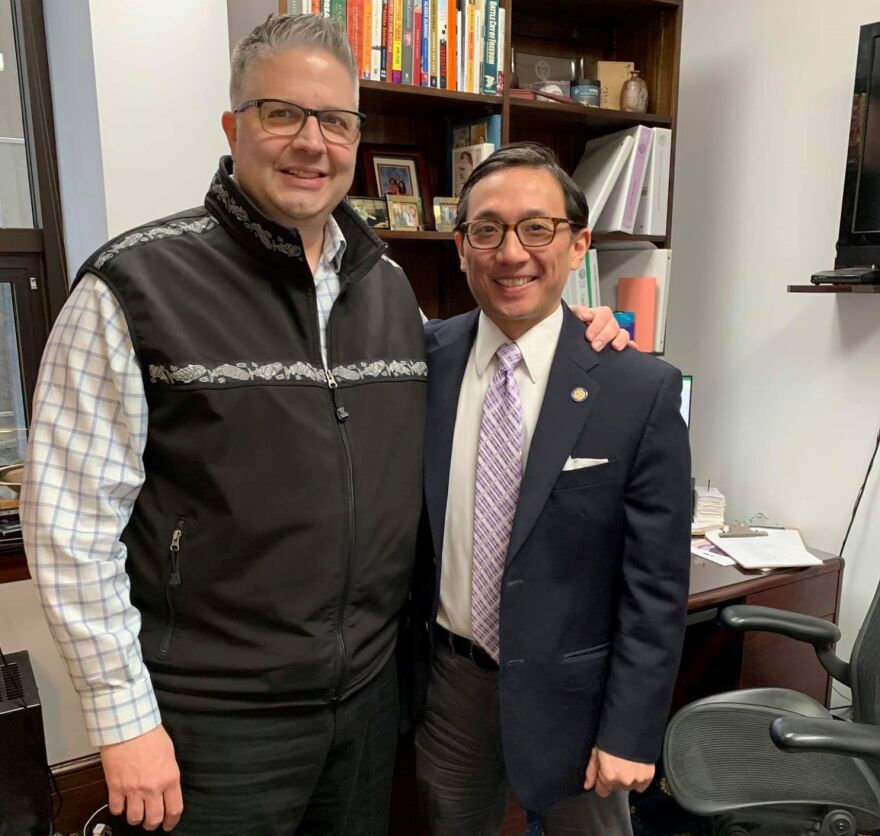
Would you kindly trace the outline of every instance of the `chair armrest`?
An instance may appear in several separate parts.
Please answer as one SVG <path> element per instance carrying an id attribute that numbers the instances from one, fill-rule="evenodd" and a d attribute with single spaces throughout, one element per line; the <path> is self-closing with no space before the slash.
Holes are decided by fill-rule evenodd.
<path id="1" fill-rule="evenodd" d="M 864 757 L 880 760 L 880 727 L 866 724 L 824 719 L 786 716 L 773 719 L 770 728 L 770 736 L 777 747 L 784 751 L 836 753 L 853 757 Z"/>
<path id="2" fill-rule="evenodd" d="M 817 646 L 835 644 L 840 638 L 840 631 L 835 625 L 821 618 L 794 612 L 766 607 L 745 605 L 733 605 L 722 609 L 721 621 L 727 627 L 736 631 L 759 630 L 782 634 L 791 638 Z"/>
<path id="3" fill-rule="evenodd" d="M 833 646 L 840 638 L 840 631 L 836 625 L 821 618 L 794 612 L 760 606 L 742 605 L 732 605 L 723 609 L 720 615 L 720 622 L 728 628 L 739 632 L 751 630 L 759 630 L 780 634 L 796 640 L 813 645 L 820 662 L 827 672 L 835 679 L 847 685 L 851 684 L 849 665 L 834 654 Z"/>

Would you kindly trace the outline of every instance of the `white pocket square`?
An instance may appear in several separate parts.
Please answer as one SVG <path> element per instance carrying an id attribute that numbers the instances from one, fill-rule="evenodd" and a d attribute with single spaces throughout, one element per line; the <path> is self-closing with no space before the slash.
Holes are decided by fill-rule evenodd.
<path id="1" fill-rule="evenodd" d="M 565 463 L 562 471 L 568 471 L 592 467 L 608 463 L 608 458 L 575 458 L 569 457 Z"/>

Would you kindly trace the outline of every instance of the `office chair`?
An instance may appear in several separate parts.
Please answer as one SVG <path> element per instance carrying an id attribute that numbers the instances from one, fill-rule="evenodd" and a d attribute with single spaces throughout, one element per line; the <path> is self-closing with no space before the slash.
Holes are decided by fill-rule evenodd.
<path id="1" fill-rule="evenodd" d="M 839 659 L 832 650 L 841 635 L 836 626 L 822 619 L 776 609 L 743 605 L 724 608 L 720 617 L 725 626 L 737 631 L 760 630 L 778 633 L 813 645 L 822 666 L 836 679 L 853 689 L 853 722 L 836 721 L 820 703 L 796 691 L 778 688 L 761 688 L 726 693 L 702 699 L 682 708 L 669 723 L 664 741 L 664 762 L 670 790 L 678 803 L 693 814 L 715 817 L 716 834 L 723 836 L 850 836 L 880 828 L 880 589 L 879 585 L 848 662 Z"/>

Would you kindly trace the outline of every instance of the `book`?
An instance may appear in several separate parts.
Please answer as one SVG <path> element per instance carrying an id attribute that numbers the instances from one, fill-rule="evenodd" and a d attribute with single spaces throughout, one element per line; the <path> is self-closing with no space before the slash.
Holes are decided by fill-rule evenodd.
<path id="1" fill-rule="evenodd" d="M 570 305 L 583 305 L 589 307 L 595 307 L 601 305 L 598 278 L 598 269 L 597 254 L 594 249 L 588 249 L 583 261 L 580 266 L 570 272 L 563 290 L 563 301 Z"/>
<path id="2" fill-rule="evenodd" d="M 501 145 L 501 114 L 492 114 L 467 121 L 448 125 L 447 131 L 448 169 L 450 175 L 448 183 L 451 194 L 455 194 L 452 183 L 453 160 L 452 156 L 454 148 L 490 143 L 496 151 Z"/>
<path id="3" fill-rule="evenodd" d="M 498 27 L 498 13 L 499 5 L 498 0 L 486 0 L 485 23 L 485 46 L 483 54 L 483 68 L 481 76 L 482 82 L 480 92 L 486 95 L 497 95 L 497 67 L 498 43 L 497 39 Z"/>
<path id="4" fill-rule="evenodd" d="M 473 169 L 481 162 L 493 153 L 495 147 L 489 142 L 452 149 L 452 195 L 459 195 L 462 187 Z"/>
<path id="5" fill-rule="evenodd" d="M 503 94 L 505 71 L 504 60 L 505 52 L 504 48 L 505 40 L 506 12 L 503 6 L 499 6 L 498 11 L 497 41 L 498 47 L 497 81 L 496 86 L 498 95 Z"/>
<path id="6" fill-rule="evenodd" d="M 629 132 L 621 132 L 587 142 L 580 161 L 571 177 L 584 192 L 588 203 L 590 229 L 594 226 L 606 203 L 620 175 L 621 170 L 629 158 L 635 140 Z"/>
<path id="7" fill-rule="evenodd" d="M 402 57 L 403 45 L 402 41 L 403 29 L 404 0 L 389 0 L 389 4 L 392 8 L 391 26 L 389 32 L 391 55 L 391 68 L 390 79 L 392 83 L 401 83 L 402 75 Z"/>
<path id="8" fill-rule="evenodd" d="M 404 0 L 403 10 L 402 37 L 401 82 L 405 84 L 411 84 L 415 81 L 413 75 L 414 53 L 414 0 Z"/>
<path id="9" fill-rule="evenodd" d="M 629 157 L 620 173 L 617 181 L 602 211 L 598 216 L 593 229 L 597 232 L 618 232 L 633 233 L 638 206 L 647 166 L 647 159 L 653 137 L 651 129 L 643 125 L 639 125 L 626 131 L 635 139 Z"/>
<path id="10" fill-rule="evenodd" d="M 647 168 L 633 230 L 635 234 L 654 235 L 665 235 L 667 224 L 668 193 L 670 178 L 671 129 L 655 127 L 651 129 L 653 135 Z"/>
<path id="11" fill-rule="evenodd" d="M 639 345 L 641 350 L 662 353 L 665 349 L 665 334 L 672 261 L 672 251 L 667 249 L 659 249 L 650 245 L 636 249 L 626 249 L 608 248 L 603 244 L 597 244 L 598 256 L 598 265 L 602 297 L 605 304 L 610 304 L 618 310 L 631 310 L 622 305 L 618 297 L 618 283 L 623 278 L 652 277 L 656 284 L 653 331 L 653 342 L 651 346 Z M 636 328 L 638 333 L 639 320 L 636 316 Z"/>

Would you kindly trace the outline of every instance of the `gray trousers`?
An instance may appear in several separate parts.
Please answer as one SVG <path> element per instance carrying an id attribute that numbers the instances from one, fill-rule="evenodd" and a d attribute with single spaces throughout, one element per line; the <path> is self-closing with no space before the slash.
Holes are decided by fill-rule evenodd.
<path id="1" fill-rule="evenodd" d="M 435 651 L 424 716 L 416 731 L 417 778 L 421 797 L 428 816 L 433 836 L 499 836 L 505 813 L 509 789 L 505 771 L 500 729 L 497 672 L 479 668 L 468 658 L 456 654 L 438 641 Z M 593 792 L 586 792 L 563 800 L 540 812 L 545 836 L 632 836 L 627 793 L 620 791 L 605 799 Z"/>

